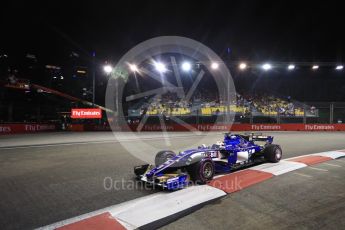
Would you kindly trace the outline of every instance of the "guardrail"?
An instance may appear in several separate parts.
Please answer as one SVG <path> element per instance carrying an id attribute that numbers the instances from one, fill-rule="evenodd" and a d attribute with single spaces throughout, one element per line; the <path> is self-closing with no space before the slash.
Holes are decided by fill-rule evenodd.
<path id="1" fill-rule="evenodd" d="M 140 131 L 197 131 L 219 131 L 223 132 L 232 131 L 303 131 L 345 131 L 345 124 L 235 124 L 231 125 L 223 124 L 192 124 L 187 127 L 179 124 L 168 124 L 164 126 L 152 124 L 147 124 L 142 127 Z M 57 126 L 54 124 L 0 124 L 0 134 L 36 133 L 51 131 L 57 131 Z M 93 131 L 111 131 L 110 127 L 106 125 L 80 124 L 72 124 L 68 126 L 67 130 L 76 132 Z M 136 131 L 138 126 L 139 125 L 133 124 L 128 127 L 124 125 L 120 131 L 130 131 L 128 130 Z"/>
<path id="2" fill-rule="evenodd" d="M 21 124 L 0 124 L 0 135 L 3 134 L 9 134 L 28 133 L 34 133 L 51 131 L 55 131 L 57 130 L 57 126 L 55 124 L 43 123 L 23 123 Z"/>
<path id="3" fill-rule="evenodd" d="M 345 131 L 345 124 L 235 124 L 231 125 L 223 124 L 192 124 L 188 127 L 191 127 L 199 131 Z M 191 130 L 182 125 L 177 124 L 167 125 L 163 127 L 159 125 L 149 124 L 151 125 L 144 125 L 140 131 L 160 131 L 164 130 L 169 131 L 191 131 Z M 137 130 L 137 125 L 132 125 L 129 127 L 133 130 Z"/>
<path id="4" fill-rule="evenodd" d="M 231 125 L 223 124 L 192 124 L 187 127 L 179 124 L 169 124 L 162 126 L 158 124 L 145 124 L 141 129 L 141 131 L 164 131 L 162 130 L 171 131 L 194 131 L 190 129 L 201 131 L 253 131 L 315 131 L 345 131 L 345 124 L 235 124 Z M 93 125 L 79 125 L 72 125 L 70 128 L 71 131 L 109 131 L 111 130 L 109 126 Z M 129 130 L 136 131 L 138 127 L 137 124 L 133 124 L 129 125 Z M 121 129 L 128 131 L 125 126 Z"/>

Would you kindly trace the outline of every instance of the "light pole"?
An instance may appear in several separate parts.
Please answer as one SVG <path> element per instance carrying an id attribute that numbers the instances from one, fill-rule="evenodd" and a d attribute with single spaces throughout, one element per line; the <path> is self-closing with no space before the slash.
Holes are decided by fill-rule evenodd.
<path id="1" fill-rule="evenodd" d="M 108 65 L 104 65 L 103 68 L 104 72 L 108 75 L 110 75 L 113 71 L 113 67 L 111 65 L 107 64 Z M 118 89 L 116 86 L 116 91 L 118 91 Z M 117 80 L 116 83 L 117 85 Z"/>
<path id="2" fill-rule="evenodd" d="M 92 79 L 93 77 L 92 84 L 92 105 L 94 108 L 95 102 L 95 52 L 93 52 L 92 55 Z"/>
<path id="3" fill-rule="evenodd" d="M 139 93 L 140 91 L 139 84 L 136 73 L 138 72 L 138 67 L 134 64 L 129 64 L 129 68 L 134 75 L 136 83 L 136 86 Z"/>

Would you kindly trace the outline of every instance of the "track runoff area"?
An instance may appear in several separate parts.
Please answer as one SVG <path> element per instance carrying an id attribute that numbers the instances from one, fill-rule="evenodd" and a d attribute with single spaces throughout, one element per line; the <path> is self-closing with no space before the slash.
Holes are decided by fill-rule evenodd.
<path id="1" fill-rule="evenodd" d="M 283 158 L 280 162 L 275 164 L 265 163 L 229 174 L 219 175 L 206 185 L 191 186 L 174 192 L 156 191 L 144 193 L 136 198 L 120 201 L 114 196 L 114 205 L 90 210 L 74 217 L 59 221 L 58 217 L 50 217 L 51 224 L 45 225 L 40 224 L 48 221 L 38 221 L 44 217 L 30 214 L 30 210 L 23 204 L 21 215 L 32 215 L 32 219 L 39 219 L 32 225 L 19 225 L 12 229 L 17 229 L 38 227 L 43 229 L 153 229 L 161 227 L 167 229 L 179 229 L 189 227 L 226 229 L 237 226 L 261 228 L 256 225 L 251 225 L 252 221 L 242 220 L 240 224 L 238 219 L 248 214 L 248 218 L 253 215 L 263 218 L 262 222 L 267 222 L 262 228 L 271 227 L 275 222 L 267 219 L 271 212 L 281 212 L 291 221 L 295 220 L 299 223 L 301 218 L 288 212 L 292 210 L 290 205 L 297 205 L 299 210 L 308 210 L 309 203 L 302 202 L 310 200 L 321 211 L 314 214 L 316 218 L 330 219 L 328 225 L 336 228 L 338 224 L 345 223 L 340 218 L 333 222 L 335 214 L 344 215 L 345 210 L 335 206 L 344 203 L 344 190 L 343 175 L 345 167 L 345 134 L 341 132 L 323 132 L 319 133 L 297 132 L 266 132 L 276 137 L 276 143 L 282 145 L 284 153 Z M 116 151 L 118 143 L 112 143 L 111 134 L 87 133 L 73 134 L 69 133 L 47 134 L 8 136 L 0 144 L 0 153 L 11 155 L 16 158 L 19 164 L 28 160 L 34 164 L 34 158 L 32 154 L 49 154 L 53 149 L 58 151 L 49 156 L 57 165 L 59 160 L 57 156 L 61 150 L 66 156 L 71 155 L 83 148 L 92 152 L 95 148 L 99 151 Z M 36 203 L 45 203 L 47 207 L 59 201 L 66 202 L 59 196 L 68 196 L 72 191 L 62 192 L 54 201 L 42 199 L 30 200 L 31 204 Z M 189 135 L 177 133 L 175 138 L 180 138 L 181 142 L 186 140 Z M 210 143 L 222 138 L 222 133 L 215 133 Z M 146 138 L 155 140 L 155 134 L 145 134 Z M 38 182 L 31 178 L 31 183 L 45 183 L 45 178 Z M 79 209 L 71 202 L 67 207 L 71 209 Z M 304 221 L 313 221 L 313 217 L 306 215 Z M 85 179 L 84 183 L 89 183 L 93 186 L 92 179 Z M 324 183 L 335 181 L 337 183 L 319 185 L 320 181 Z M 16 199 L 20 201 L 20 197 L 8 197 L 7 199 Z M 54 186 L 54 179 L 46 183 Z M 218 218 L 224 218 L 231 222 L 226 222 Z M 131 173 L 131 167 L 125 173 Z M 296 201 L 295 195 L 301 199 Z M 8 213 L 11 210 L 2 210 Z M 109 161 L 108 156 L 104 161 Z M 63 212 L 73 213 L 68 210 Z M 127 162 L 128 166 L 132 164 Z"/>

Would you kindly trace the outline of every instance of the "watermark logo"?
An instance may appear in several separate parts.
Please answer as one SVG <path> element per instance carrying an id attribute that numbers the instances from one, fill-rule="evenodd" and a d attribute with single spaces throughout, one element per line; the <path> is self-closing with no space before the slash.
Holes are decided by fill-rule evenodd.
<path id="1" fill-rule="evenodd" d="M 193 144 L 186 142 L 184 146 L 179 145 L 180 150 L 196 147 L 207 142 L 209 133 L 199 131 L 195 125 L 191 125 L 200 114 L 204 113 L 215 119 L 214 124 L 225 124 L 231 126 L 234 116 L 230 111 L 231 104 L 236 102 L 236 94 L 234 84 L 230 72 L 226 65 L 218 55 L 208 47 L 197 41 L 188 38 L 176 36 L 163 36 L 147 40 L 139 44 L 127 52 L 119 61 L 112 72 L 107 85 L 106 96 L 107 118 L 115 136 L 126 149 L 130 153 L 141 160 L 153 163 L 154 154 L 163 149 L 175 149 L 176 143 L 175 134 L 171 132 L 177 126 L 180 130 L 189 131 L 193 138 Z M 141 131 L 152 130 L 152 124 L 158 127 L 159 132 L 150 133 Z M 211 111 L 210 107 L 216 103 L 218 107 L 218 111 Z M 152 139 L 160 140 L 155 144 Z M 129 132 L 119 132 L 125 129 Z M 149 136 L 153 137 L 149 140 Z"/>
<path id="2" fill-rule="evenodd" d="M 109 191 L 121 191 L 128 190 L 126 191 L 141 190 L 149 190 L 149 191 L 153 189 L 163 189 L 165 188 L 161 186 L 156 184 L 152 184 L 138 180 L 127 180 L 123 178 L 124 179 L 115 179 L 109 176 L 108 176 L 103 179 L 103 186 L 104 190 Z M 212 184 L 213 187 L 220 188 L 223 190 L 228 191 L 238 191 L 243 189 L 242 185 L 242 181 L 239 176 L 238 178 L 237 175 L 234 179 L 230 180 L 223 181 L 219 181 L 215 180 Z M 197 185 L 202 184 L 198 181 L 189 181 L 184 187 L 188 187 Z"/>

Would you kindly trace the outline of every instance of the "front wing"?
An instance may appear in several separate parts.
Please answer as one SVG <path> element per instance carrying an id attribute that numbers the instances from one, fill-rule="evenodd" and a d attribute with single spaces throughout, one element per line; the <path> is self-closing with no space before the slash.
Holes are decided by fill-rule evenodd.
<path id="1" fill-rule="evenodd" d="M 168 190 L 175 190 L 180 189 L 185 187 L 190 183 L 190 179 L 188 174 L 184 173 L 162 173 L 149 177 L 146 176 L 147 172 L 151 170 L 154 167 L 151 165 L 143 165 L 139 166 L 135 166 L 134 170 L 139 180 L 140 180 L 153 186 L 157 186 Z"/>

